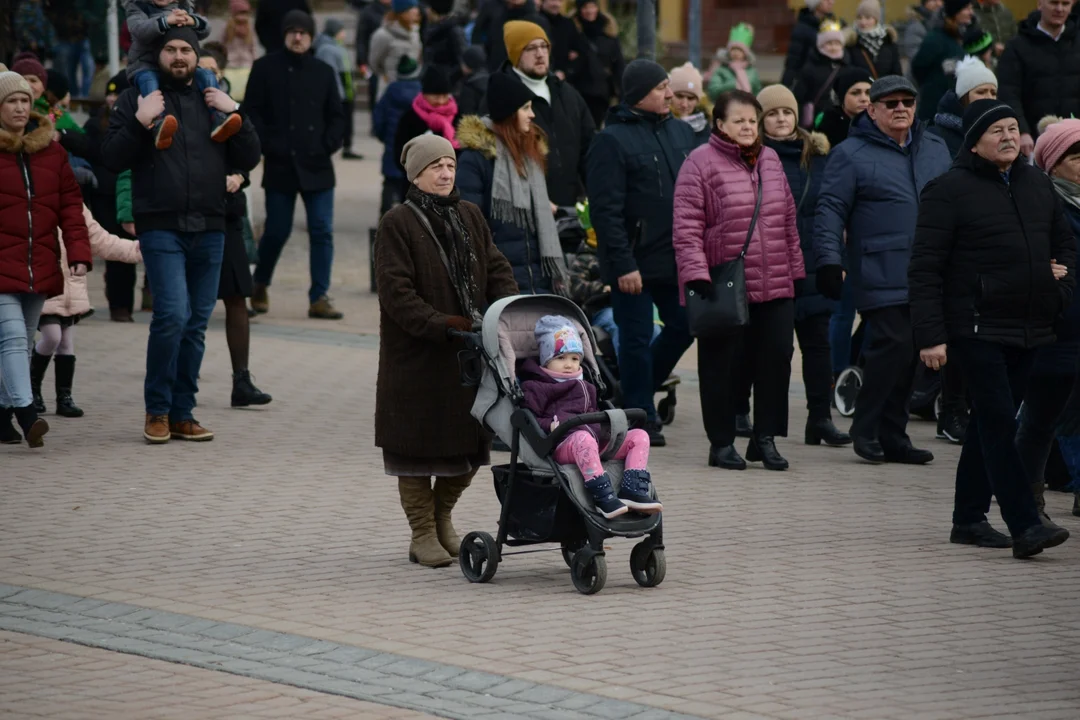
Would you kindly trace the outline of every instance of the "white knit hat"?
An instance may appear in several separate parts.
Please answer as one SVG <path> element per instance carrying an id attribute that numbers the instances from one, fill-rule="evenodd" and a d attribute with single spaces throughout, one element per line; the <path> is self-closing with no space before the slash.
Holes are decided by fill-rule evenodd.
<path id="1" fill-rule="evenodd" d="M 957 63 L 955 71 L 956 83 L 955 91 L 958 98 L 962 98 L 972 90 L 982 85 L 989 84 L 998 87 L 998 81 L 993 71 L 986 67 L 981 60 L 969 55 Z"/>

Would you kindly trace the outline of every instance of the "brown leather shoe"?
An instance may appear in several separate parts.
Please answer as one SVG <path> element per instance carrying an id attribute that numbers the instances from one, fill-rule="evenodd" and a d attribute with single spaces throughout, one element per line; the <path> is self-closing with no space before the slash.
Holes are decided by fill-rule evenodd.
<path id="1" fill-rule="evenodd" d="M 253 293 L 250 300 L 251 309 L 259 314 L 263 314 L 267 313 L 269 309 L 268 290 L 267 286 L 262 284 L 256 283 L 253 287 Z"/>
<path id="2" fill-rule="evenodd" d="M 200 425 L 193 419 L 170 423 L 169 428 L 172 438 L 182 440 L 197 442 L 209 441 L 214 438 L 213 433 Z"/>
<path id="3" fill-rule="evenodd" d="M 343 313 L 335 309 L 331 303 L 328 297 L 324 295 L 309 306 L 308 314 L 309 318 L 319 319 L 338 320 L 343 318 Z"/>
<path id="4" fill-rule="evenodd" d="M 147 414 L 144 429 L 144 437 L 148 443 L 155 444 L 161 444 L 166 443 L 171 439 L 168 415 L 155 415 Z"/>

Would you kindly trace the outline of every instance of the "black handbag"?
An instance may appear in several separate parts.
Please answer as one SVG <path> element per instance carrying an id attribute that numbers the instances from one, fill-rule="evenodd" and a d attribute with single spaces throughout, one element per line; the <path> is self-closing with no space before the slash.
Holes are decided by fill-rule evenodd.
<path id="1" fill-rule="evenodd" d="M 745 273 L 744 259 L 755 229 L 760 210 L 762 195 L 762 185 L 759 173 L 755 206 L 745 242 L 741 252 L 735 259 L 710 268 L 712 297 L 705 297 L 688 288 L 686 292 L 686 307 L 691 335 L 707 338 L 724 335 L 749 324 L 749 312 Z"/>

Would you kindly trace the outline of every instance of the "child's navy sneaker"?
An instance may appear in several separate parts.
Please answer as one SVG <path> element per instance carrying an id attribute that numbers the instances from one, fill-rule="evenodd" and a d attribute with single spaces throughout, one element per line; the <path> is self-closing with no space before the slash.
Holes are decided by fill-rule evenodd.
<path id="1" fill-rule="evenodd" d="M 155 148 L 159 150 L 164 150 L 169 148 L 172 143 L 172 139 L 178 128 L 178 120 L 172 115 L 164 115 L 158 117 L 151 128 L 154 133 L 155 141 Z"/>
<path id="2" fill-rule="evenodd" d="M 211 139 L 215 142 L 224 142 L 234 135 L 239 131 L 243 123 L 242 118 L 237 113 L 227 114 L 220 112 L 214 112 L 214 127 L 211 133 Z"/>
<path id="3" fill-rule="evenodd" d="M 607 519 L 611 519 L 626 513 L 630 509 L 616 497 L 610 478 L 606 472 L 597 477 L 585 482 L 585 487 L 590 494 L 597 510 Z"/>
<path id="4" fill-rule="evenodd" d="M 635 511 L 647 514 L 654 514 L 662 511 L 662 504 L 651 496 L 651 474 L 646 470 L 625 470 L 618 496 L 624 505 Z"/>

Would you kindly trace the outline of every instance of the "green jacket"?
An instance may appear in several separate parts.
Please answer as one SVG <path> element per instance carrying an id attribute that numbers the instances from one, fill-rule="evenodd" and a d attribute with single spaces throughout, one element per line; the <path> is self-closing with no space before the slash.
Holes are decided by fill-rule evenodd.
<path id="1" fill-rule="evenodd" d="M 117 216 L 117 222 L 122 223 L 134 223 L 132 201 L 131 170 L 126 170 L 118 175 L 116 184 Z"/>
<path id="2" fill-rule="evenodd" d="M 939 102 L 946 92 L 955 87 L 955 67 L 958 60 L 963 58 L 965 54 L 961 42 L 949 34 L 941 27 L 936 27 L 929 32 L 911 64 L 911 72 L 919 87 L 919 94 L 917 108 L 917 118 L 927 121 L 934 119 Z"/>
<path id="3" fill-rule="evenodd" d="M 62 108 L 50 106 L 44 95 L 34 102 L 34 110 L 40 114 L 48 116 L 53 123 L 55 128 L 58 132 L 71 131 L 76 131 L 82 135 L 86 131 L 72 118 L 71 114 Z"/>
<path id="4" fill-rule="evenodd" d="M 995 42 L 1006 43 L 1017 34 L 1017 22 L 1011 10 L 1000 2 L 995 5 L 975 3 L 974 10 L 978 24 L 983 30 L 991 34 Z"/>
<path id="5" fill-rule="evenodd" d="M 726 65 L 719 65 L 708 82 L 707 95 L 713 103 L 723 93 L 736 89 L 736 76 L 733 70 Z M 756 96 L 762 88 L 758 73 L 755 67 L 751 66 L 745 70 L 751 85 L 751 92 Z"/>

